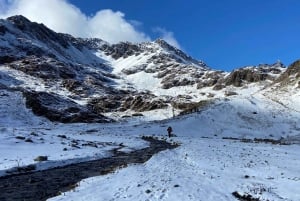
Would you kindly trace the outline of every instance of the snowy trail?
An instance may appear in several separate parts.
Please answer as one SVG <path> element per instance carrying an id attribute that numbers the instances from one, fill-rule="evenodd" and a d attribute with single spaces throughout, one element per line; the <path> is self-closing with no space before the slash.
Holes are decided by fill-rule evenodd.
<path id="1" fill-rule="evenodd" d="M 84 162 L 63 167 L 56 168 L 30 173 L 0 177 L 0 200 L 25 200 L 30 201 L 43 200 L 58 195 L 62 192 L 69 190 L 77 186 L 77 182 L 79 182 L 83 179 L 99 175 L 103 175 L 114 171 L 119 168 L 125 167 L 130 164 L 143 163 L 151 158 L 155 154 L 166 149 L 172 149 L 177 147 L 177 145 L 172 145 L 166 141 L 162 141 L 151 138 L 142 138 L 150 143 L 149 147 L 128 153 L 120 152 L 119 149 L 115 149 L 113 157 L 92 161 Z"/>
<path id="2" fill-rule="evenodd" d="M 219 139 L 212 139 L 180 138 L 182 145 L 176 149 L 164 151 L 157 154 L 144 164 L 135 166 L 130 166 L 126 168 L 119 170 L 112 174 L 86 179 L 80 182 L 80 186 L 76 187 L 73 192 L 67 192 L 63 195 L 48 200 L 54 201 L 61 201 L 65 200 L 80 201 L 86 200 L 93 201 L 119 201 L 144 200 L 150 201 L 160 200 L 164 201 L 179 200 L 193 200 L 206 201 L 211 200 L 230 201 L 237 200 L 231 193 L 238 192 L 242 195 L 249 194 L 253 197 L 263 201 L 269 200 L 276 201 L 298 201 L 300 197 L 299 190 L 300 182 L 300 178 L 297 170 L 300 164 L 298 157 L 299 145 L 286 146 L 257 143 L 245 143 L 237 141 Z"/>

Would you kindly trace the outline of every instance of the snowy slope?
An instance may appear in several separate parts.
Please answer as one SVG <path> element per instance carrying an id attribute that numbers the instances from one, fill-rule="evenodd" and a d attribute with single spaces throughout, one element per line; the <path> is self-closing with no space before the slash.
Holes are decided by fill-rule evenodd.
<path id="1" fill-rule="evenodd" d="M 92 159 L 111 156 L 111 149 L 122 148 L 123 151 L 136 150 L 149 145 L 140 139 L 144 135 L 165 139 L 167 127 L 171 125 L 176 136 L 168 141 L 176 141 L 182 146 L 172 151 L 165 151 L 153 157 L 143 165 L 134 165 L 117 171 L 114 174 L 82 180 L 76 189 L 49 200 L 236 200 L 231 193 L 248 194 L 261 200 L 299 201 L 299 169 L 300 132 L 299 67 L 296 63 L 287 69 L 280 63 L 270 65 L 247 66 L 230 72 L 213 70 L 204 63 L 192 58 L 162 40 L 132 45 L 132 43 L 108 44 L 100 39 L 82 39 L 53 32 L 43 25 L 33 23 L 19 15 L 6 20 L 0 20 L 0 175 L 11 174 L 17 169 L 15 167 L 35 164 L 38 170 Z M 44 117 L 34 115 L 34 107 L 40 99 L 33 99 L 42 93 L 45 107 L 40 107 L 48 112 L 49 105 L 54 106 L 54 117 L 59 111 L 68 117 L 75 113 L 81 118 L 83 113 L 77 111 L 91 112 L 93 118 L 105 116 L 117 121 L 113 123 L 72 123 L 67 125 L 56 121 L 52 122 Z M 48 161 L 38 163 L 34 160 L 37 156 L 48 156 Z M 32 93 L 31 107 L 24 93 Z M 43 97 L 54 97 L 57 102 L 52 103 Z"/>
<path id="2" fill-rule="evenodd" d="M 125 169 L 119 170 L 111 175 L 92 178 L 81 181 L 79 185 L 74 191 L 68 192 L 49 200 L 184 200 L 235 200 L 231 193 L 237 191 L 242 195 L 247 193 L 254 197 L 263 200 L 288 200 L 297 201 L 300 197 L 298 190 L 300 179 L 297 172 L 299 164 L 298 155 L 300 138 L 298 121 L 300 113 L 296 111 L 287 111 L 285 107 L 267 98 L 261 94 L 251 94 L 246 93 L 237 97 L 230 97 L 219 101 L 210 107 L 196 113 L 161 122 L 141 123 L 132 122 L 109 124 L 74 124 L 70 125 L 54 124 L 33 116 L 30 111 L 25 108 L 21 97 L 14 97 L 20 106 L 17 110 L 28 116 L 27 120 L 15 118 L 16 112 L 8 111 L 6 116 L 2 117 L 1 142 L 1 163 L 2 175 L 10 167 L 35 163 L 33 159 L 38 155 L 46 155 L 50 158 L 48 162 L 37 164 L 40 169 L 67 163 L 109 156 L 108 150 L 116 147 L 121 141 L 132 150 L 146 145 L 137 138 L 142 135 L 153 135 L 160 138 L 166 136 L 166 126 L 172 126 L 176 136 L 172 140 L 179 142 L 181 146 L 175 150 L 162 152 L 143 165 L 131 166 Z M 245 143 L 238 140 L 230 140 L 229 137 L 250 139 L 257 138 L 279 139 L 284 138 L 293 145 L 279 145 L 256 143 Z M 88 141 L 104 145 L 97 148 L 89 147 L 78 149 L 70 144 L 74 139 L 79 141 L 79 146 Z M 6 110 L 5 103 L 12 98 L 13 93 L 9 93 L 4 90 L 6 95 L 2 91 L 2 111 Z M 17 136 L 31 137 L 33 144 L 15 138 Z M 36 122 L 46 122 L 39 125 L 32 126 L 27 122 L 32 119 Z M 66 135 L 66 139 L 57 136 L 59 134 Z M 67 146 L 68 151 L 61 151 Z M 39 136 L 31 135 L 32 131 Z M 41 136 L 44 140 L 40 141 Z"/>
<path id="3" fill-rule="evenodd" d="M 0 72 L 6 78 L 11 77 L 16 80 L 9 85 L 9 81 L 0 81 L 7 87 L 36 93 L 45 92 L 52 95 L 65 102 L 76 103 L 80 111 L 91 113 L 91 116 L 102 115 L 118 121 L 130 118 L 135 120 L 135 115 L 143 115 L 143 120 L 160 120 L 169 118 L 184 112 L 183 104 L 185 108 L 204 100 L 213 100 L 236 94 L 244 93 L 249 90 L 253 93 L 253 89 L 261 90 L 269 85 L 280 75 L 285 71 L 284 65 L 277 63 L 270 65 L 247 66 L 229 73 L 216 70 L 209 68 L 203 61 L 199 61 L 189 56 L 180 50 L 159 39 L 155 41 L 135 44 L 127 42 L 123 42 L 116 44 L 110 44 L 100 39 L 89 39 L 75 38 L 66 34 L 56 33 L 43 25 L 31 22 L 22 16 L 14 16 L 0 22 L 1 29 L 0 40 Z M 115 103 L 113 108 L 108 102 L 107 96 Z M 93 118 L 85 118 L 77 121 L 89 122 Z M 60 110 L 64 110 L 69 106 L 65 105 Z M 181 109 L 173 106 L 182 105 Z M 73 110 L 71 104 L 68 110 Z M 151 107 L 144 106 L 151 103 Z M 67 119 L 63 115 L 60 119 Z M 102 117 L 103 121 L 108 120 Z"/>
<path id="4" fill-rule="evenodd" d="M 241 195 L 250 195 L 261 200 L 285 200 L 296 201 L 300 199 L 299 189 L 300 180 L 297 168 L 300 164 L 298 156 L 300 138 L 298 120 L 300 116 L 299 112 L 286 111 L 283 106 L 259 94 L 250 96 L 246 95 L 221 101 L 212 107 L 201 112 L 172 120 L 145 124 L 135 127 L 126 126 L 122 131 L 132 135 L 143 133 L 160 137 L 165 136 L 167 126 L 172 126 L 176 135 L 173 139 L 182 145 L 175 150 L 162 152 L 143 165 L 131 166 L 125 169 L 119 170 L 110 175 L 91 178 L 81 181 L 76 189 L 49 200 L 176 200 L 235 200 L 232 193 L 237 192 Z M 236 140 L 232 140 L 227 138 L 251 139 L 256 138 L 273 139 L 288 138 L 288 142 L 294 145 L 282 145 L 259 143 L 247 143 Z"/>
<path id="5" fill-rule="evenodd" d="M 74 163 L 99 158 L 107 157 L 111 155 L 110 150 L 119 147 L 121 143 L 127 150 L 139 149 L 148 145 L 137 136 L 127 136 L 121 137 L 111 134 L 107 135 L 105 131 L 110 130 L 110 125 L 92 124 L 63 124 L 53 123 L 45 118 L 35 116 L 31 111 L 25 107 L 25 101 L 21 94 L 11 91 L 0 89 L 0 142 L 0 176 L 14 170 L 10 168 L 25 166 L 32 164 L 36 164 L 38 169 L 42 169 Z M 34 162 L 34 159 L 39 156 L 48 156 L 49 160 L 43 163 Z M 118 129 L 118 124 L 111 126 Z"/>
<path id="6" fill-rule="evenodd" d="M 89 105 L 95 98 L 104 97 L 108 95 L 121 95 L 125 93 L 129 96 L 138 95 L 142 93 L 147 93 L 162 99 L 165 104 L 170 105 L 170 99 L 179 95 L 193 94 L 193 101 L 198 101 L 197 83 L 200 79 L 206 79 L 207 72 L 216 72 L 210 69 L 201 61 L 195 60 L 178 49 L 171 46 L 161 39 L 153 42 L 136 44 L 122 43 L 111 45 L 99 39 L 90 39 L 74 38 L 69 35 L 56 33 L 43 25 L 31 22 L 22 16 L 14 16 L 0 22 L 1 29 L 0 40 L 0 60 L 1 74 L 6 78 L 11 77 L 18 81 L 9 83 L 9 80 L 0 82 L 8 87 L 27 91 L 51 93 L 65 100 L 76 102 L 82 108 L 93 109 L 95 105 Z M 106 109 L 91 112 L 103 114 L 115 119 L 119 119 L 123 116 L 130 116 L 138 111 L 127 108 L 122 107 L 106 114 Z M 157 119 L 150 116 L 154 111 L 145 111 L 144 115 L 150 120 Z M 167 117 L 172 116 L 171 110 L 168 106 L 163 112 L 167 113 Z"/>

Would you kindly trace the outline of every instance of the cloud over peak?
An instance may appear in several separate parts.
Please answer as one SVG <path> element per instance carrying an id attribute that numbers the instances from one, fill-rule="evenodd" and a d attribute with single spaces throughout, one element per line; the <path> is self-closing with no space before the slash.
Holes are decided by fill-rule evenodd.
<path id="1" fill-rule="evenodd" d="M 101 38 L 110 42 L 128 41 L 132 42 L 136 42 L 149 41 L 150 37 L 145 34 L 145 33 L 137 31 L 134 26 L 134 25 L 125 20 L 125 14 L 119 11 L 115 12 L 109 9 L 104 9 L 106 10 L 101 10 L 96 13 L 96 15 L 88 19 L 88 25 L 90 34 L 89 37 L 95 37 Z"/>
<path id="2" fill-rule="evenodd" d="M 167 31 L 165 28 L 157 27 L 153 29 L 153 31 L 161 35 L 161 38 L 167 42 L 171 45 L 175 47 L 180 49 L 180 46 L 174 35 L 174 33 L 170 31 Z"/>
<path id="3" fill-rule="evenodd" d="M 125 14 L 119 11 L 114 11 L 109 9 L 99 10 L 94 16 L 88 16 L 85 14 L 78 8 L 70 3 L 66 0 L 46 0 L 48 1 L 40 0 L 0 0 L 0 18 L 6 18 L 15 15 L 22 15 L 35 22 L 42 23 L 57 32 L 66 33 L 79 37 L 88 38 L 99 38 L 112 43 L 116 43 L 122 41 L 138 42 L 149 41 L 151 40 L 150 36 L 143 32 L 139 31 L 135 28 L 143 23 L 135 20 L 125 20 Z M 164 29 L 159 28 L 154 31 L 159 33 L 164 40 L 177 47 L 180 47 L 172 32 L 169 32 Z"/>

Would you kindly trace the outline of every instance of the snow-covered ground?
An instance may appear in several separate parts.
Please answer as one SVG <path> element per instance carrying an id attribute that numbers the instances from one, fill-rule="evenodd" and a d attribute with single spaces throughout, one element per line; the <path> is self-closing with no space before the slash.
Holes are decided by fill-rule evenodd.
<path id="1" fill-rule="evenodd" d="M 43 169 L 51 167 L 64 165 L 72 163 L 106 157 L 111 155 L 110 151 L 115 148 L 118 148 L 122 142 L 123 149 L 129 151 L 146 147 L 149 144 L 139 138 L 141 136 L 128 135 L 124 134 L 122 138 L 118 136 L 122 133 L 116 133 L 110 132 L 107 134 L 106 130 L 111 130 L 110 127 L 114 127 L 118 131 L 119 124 L 106 125 L 98 124 L 67 124 L 53 123 L 44 118 L 34 116 L 30 110 L 26 109 L 25 102 L 20 92 L 12 92 L 5 90 L 0 90 L 0 176 L 14 169 L 10 168 L 25 166 L 32 164 L 36 164 L 38 169 Z M 33 161 L 39 156 L 47 156 L 49 160 L 42 163 Z"/>
<path id="2" fill-rule="evenodd" d="M 236 200 L 231 194 L 236 191 L 241 195 L 249 194 L 253 197 L 262 200 L 288 200 L 295 201 L 300 200 L 300 177 L 298 169 L 300 164 L 299 155 L 300 147 L 297 141 L 290 141 L 293 145 L 277 145 L 257 143 L 248 143 L 232 140 L 222 139 L 226 137 L 251 138 L 265 138 L 278 139 L 282 137 L 292 139 L 299 139 L 300 126 L 298 124 L 300 114 L 294 111 L 287 111 L 281 104 L 275 103 L 261 95 L 250 95 L 220 101 L 210 108 L 199 113 L 194 114 L 168 121 L 151 123 L 138 126 L 134 128 L 127 127 L 126 132 L 136 135 L 140 132 L 160 136 L 170 124 L 177 136 L 174 140 L 181 143 L 180 147 L 174 150 L 165 151 L 153 157 L 143 165 L 133 165 L 109 175 L 91 178 L 81 181 L 77 189 L 48 200 L 175 200 Z"/>
<path id="3" fill-rule="evenodd" d="M 154 156 L 147 162 L 141 165 L 131 165 L 112 174 L 86 179 L 80 182 L 79 187 L 49 200 L 216 200 L 235 200 L 231 193 L 237 191 L 242 195 L 247 193 L 262 200 L 284 200 L 295 201 L 300 200 L 300 178 L 299 169 L 300 163 L 299 154 L 300 124 L 299 126 L 300 113 L 268 98 L 261 93 L 235 96 L 220 99 L 208 108 L 196 113 L 167 120 L 151 122 L 147 122 L 143 119 L 111 124 L 57 124 L 35 116 L 25 106 L 22 96 L 18 93 L 1 90 L 0 119 L 0 174 L 4 174 L 13 167 L 34 164 L 41 170 L 49 167 L 109 156 L 112 149 L 118 147 L 122 142 L 126 147 L 122 150 L 127 151 L 141 148 L 148 145 L 139 138 L 143 135 L 152 135 L 162 138 L 166 136 L 166 128 L 171 125 L 176 135 L 172 140 L 181 143 L 179 148 L 162 152 Z M 227 137 L 244 138 L 266 138 L 275 139 L 286 138 L 291 145 L 279 145 L 256 143 L 246 143 L 236 140 L 222 139 Z M 41 163 L 35 162 L 34 157 L 47 155 L 49 160 Z"/>
<path id="4" fill-rule="evenodd" d="M 49 200 L 53 201 L 72 200 L 171 200 L 195 200 L 199 201 L 216 200 L 235 200 L 231 193 L 238 190 L 241 194 L 248 193 L 254 197 L 258 197 L 262 200 L 290 200 L 297 201 L 300 197 L 299 189 L 300 183 L 300 178 L 298 168 L 300 164 L 299 157 L 299 145 L 287 146 L 259 144 L 247 144 L 235 141 L 215 139 L 204 139 L 192 137 L 181 137 L 178 139 L 182 144 L 177 150 L 165 151 L 153 157 L 149 161 L 142 165 L 133 165 L 109 175 L 91 178 L 81 181 L 76 189 Z"/>

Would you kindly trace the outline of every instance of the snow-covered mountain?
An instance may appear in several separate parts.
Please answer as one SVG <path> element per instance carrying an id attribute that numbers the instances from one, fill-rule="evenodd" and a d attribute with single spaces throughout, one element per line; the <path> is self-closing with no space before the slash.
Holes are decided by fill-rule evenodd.
<path id="1" fill-rule="evenodd" d="M 198 61 L 161 39 L 155 41 L 136 44 L 128 42 L 123 42 L 116 44 L 110 44 L 100 39 L 91 39 L 75 38 L 66 34 L 57 33 L 49 29 L 45 25 L 32 22 L 22 16 L 15 16 L 0 20 L 0 77 L 1 75 L 0 86 L 23 92 L 28 107 L 32 109 L 35 114 L 45 116 L 53 121 L 68 122 L 107 122 L 133 116 L 143 116 L 147 119 L 153 120 L 169 118 L 175 115 L 196 109 L 211 100 L 239 94 L 249 91 L 253 92 L 267 87 L 276 82 L 282 82 L 284 76 L 293 70 L 289 70 L 284 74 L 286 67 L 279 62 L 271 65 L 246 66 L 230 73 L 211 69 L 202 61 Z"/>
<path id="2" fill-rule="evenodd" d="M 56 33 L 41 24 L 34 23 L 21 16 L 14 16 L 0 21 L 0 176 L 7 175 L 13 179 L 15 174 L 51 168 L 110 156 L 115 152 L 129 152 L 149 146 L 147 142 L 141 140 L 141 136 L 151 136 L 165 140 L 167 127 L 171 126 L 176 137 L 166 140 L 180 144 L 177 149 L 160 152 L 142 165 L 131 165 L 106 176 L 94 177 L 81 181 L 73 191 L 62 193 L 50 200 L 221 200 L 231 201 L 236 199 L 261 200 L 300 200 L 299 188 L 300 100 L 300 61 L 295 62 L 286 68 L 281 62 L 238 68 L 231 72 L 225 72 L 212 69 L 203 62 L 195 59 L 160 39 L 155 41 L 136 44 L 126 42 L 110 44 L 100 39 L 89 39 L 75 38 L 66 34 Z M 41 162 L 34 161 L 39 156 L 47 156 L 48 160 Z M 38 186 L 37 180 L 29 178 L 28 182 Z M 11 186 L 4 183 L 0 188 Z M 10 190 L 7 194 L 16 194 Z M 0 193 L 0 198 L 7 199 Z M 64 182 L 58 182 L 62 187 Z"/>

